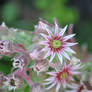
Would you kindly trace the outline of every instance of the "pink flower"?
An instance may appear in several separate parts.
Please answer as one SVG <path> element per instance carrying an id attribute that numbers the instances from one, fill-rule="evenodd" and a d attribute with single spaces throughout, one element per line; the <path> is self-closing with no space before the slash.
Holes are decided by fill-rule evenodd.
<path id="1" fill-rule="evenodd" d="M 77 75 L 81 73 L 82 72 L 77 71 L 78 68 L 79 70 L 81 65 L 79 64 L 73 66 L 70 62 L 70 64 L 66 66 L 66 64 L 64 64 L 64 66 L 60 71 L 56 72 L 49 72 L 47 73 L 53 77 L 51 77 L 49 78 L 44 81 L 48 81 L 49 82 L 43 84 L 46 85 L 51 85 L 46 89 L 49 89 L 55 86 L 56 86 L 56 92 L 58 92 L 60 88 L 61 85 L 64 89 L 65 88 L 69 85 L 70 85 L 70 82 L 74 81 L 73 76 L 73 75 Z"/>
<path id="2" fill-rule="evenodd" d="M 23 83 L 23 81 L 21 77 L 20 76 L 16 76 L 13 74 L 10 76 L 6 77 L 7 79 L 8 80 L 4 82 L 4 85 L 6 88 L 7 86 L 9 90 L 14 90 L 21 87 Z"/>
<path id="3" fill-rule="evenodd" d="M 44 24 L 43 22 L 40 22 L 41 27 L 45 29 L 48 33 L 50 35 L 48 35 L 41 33 L 40 33 L 43 38 L 45 38 L 45 40 L 39 43 L 46 46 L 45 47 L 44 49 L 43 47 L 43 51 L 47 51 L 47 53 L 44 57 L 44 59 L 51 55 L 50 61 L 48 62 L 52 62 L 52 61 L 54 58 L 57 53 L 57 55 L 62 65 L 63 59 L 62 61 L 63 57 L 63 56 L 69 60 L 70 60 L 70 58 L 68 54 L 67 53 L 67 52 L 72 53 L 74 54 L 75 52 L 69 47 L 74 45 L 78 43 L 72 43 L 67 41 L 75 35 L 76 34 L 67 35 L 69 36 L 64 36 L 64 34 L 67 28 L 67 24 L 63 29 L 61 27 L 60 29 L 55 19 L 54 22 L 55 26 L 52 30 L 50 29 L 45 25 Z M 54 31 L 54 35 L 53 33 Z"/>

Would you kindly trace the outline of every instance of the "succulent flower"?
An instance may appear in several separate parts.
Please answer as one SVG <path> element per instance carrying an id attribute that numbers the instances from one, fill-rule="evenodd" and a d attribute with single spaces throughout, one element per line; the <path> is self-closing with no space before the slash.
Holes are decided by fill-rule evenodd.
<path id="1" fill-rule="evenodd" d="M 14 62 L 13 60 L 13 66 L 14 68 L 18 68 L 22 69 L 27 66 L 28 62 L 28 60 L 26 56 L 24 55 L 18 55 L 13 58 Z"/>
<path id="2" fill-rule="evenodd" d="M 7 77 L 7 81 L 4 82 L 4 86 L 7 87 L 8 87 L 9 90 L 14 90 L 18 88 L 20 88 L 23 83 L 23 81 L 21 77 L 19 76 L 15 76 L 13 73 L 12 75 Z"/>
<path id="3" fill-rule="evenodd" d="M 68 54 L 67 53 L 67 52 L 72 53 L 76 53 L 69 47 L 71 46 L 75 46 L 73 45 L 78 44 L 76 43 L 69 42 L 67 41 L 75 35 L 76 34 L 67 35 L 69 36 L 64 36 L 64 34 L 67 28 L 67 26 L 66 26 L 63 28 L 59 28 L 58 23 L 57 25 L 56 19 L 54 22 L 55 26 L 53 30 L 54 30 L 54 35 L 52 30 L 51 30 L 42 23 L 41 26 L 43 28 L 47 31 L 49 35 L 48 35 L 41 33 L 40 33 L 43 38 L 45 38 L 45 40 L 40 42 L 39 43 L 46 46 L 45 47 L 44 49 L 43 47 L 43 51 L 47 51 L 47 54 L 43 57 L 46 58 L 51 55 L 50 61 L 48 62 L 52 62 L 52 61 L 54 58 L 57 53 L 57 55 L 62 65 L 63 59 L 62 61 L 63 57 L 63 56 L 69 60 L 70 60 L 70 58 Z"/>
<path id="4" fill-rule="evenodd" d="M 74 66 L 71 63 L 69 65 L 66 65 L 65 63 L 62 69 L 57 72 L 48 72 L 47 74 L 51 75 L 52 77 L 49 78 L 44 81 L 48 81 L 47 83 L 44 83 L 44 85 L 50 85 L 47 89 L 53 88 L 52 87 L 56 86 L 56 92 L 58 92 L 60 88 L 61 85 L 63 88 L 66 88 L 67 85 L 70 85 L 70 82 L 75 80 L 73 79 L 73 75 L 77 75 L 80 74 L 81 72 L 78 71 L 78 69 L 80 69 L 80 65 L 76 65 Z M 57 86 L 56 85 L 57 85 Z"/>
<path id="5" fill-rule="evenodd" d="M 48 63 L 46 62 L 47 60 L 45 58 L 44 60 L 36 61 L 33 66 L 34 71 L 38 72 L 36 73 L 39 74 L 40 72 L 44 72 L 48 70 Z"/>
<path id="6" fill-rule="evenodd" d="M 12 51 L 12 45 L 10 41 L 6 40 L 0 40 L 0 54 L 5 54 L 6 55 L 11 53 Z"/>

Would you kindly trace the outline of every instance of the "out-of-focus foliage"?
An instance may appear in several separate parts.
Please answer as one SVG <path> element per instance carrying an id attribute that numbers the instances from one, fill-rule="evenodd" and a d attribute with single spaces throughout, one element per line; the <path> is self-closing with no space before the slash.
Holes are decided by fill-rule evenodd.
<path id="1" fill-rule="evenodd" d="M 76 9 L 72 8 L 69 8 L 66 6 L 67 0 L 36 0 L 36 3 L 35 4 L 38 10 L 39 9 L 41 11 L 43 11 L 42 17 L 49 21 L 50 21 L 54 18 L 52 17 L 56 17 L 61 24 L 71 23 L 75 23 L 73 22 L 77 21 L 78 17 L 78 13 Z"/>
<path id="2" fill-rule="evenodd" d="M 12 3 L 6 3 L 2 8 L 2 16 L 4 20 L 2 21 L 5 21 L 10 24 L 11 23 L 15 21 L 16 21 L 16 20 L 18 16 L 18 8 L 16 4 Z"/>

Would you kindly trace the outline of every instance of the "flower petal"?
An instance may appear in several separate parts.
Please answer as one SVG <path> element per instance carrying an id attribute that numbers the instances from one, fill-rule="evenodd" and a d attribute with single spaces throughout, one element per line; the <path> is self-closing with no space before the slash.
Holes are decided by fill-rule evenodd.
<path id="1" fill-rule="evenodd" d="M 71 34 L 71 35 L 66 36 L 62 39 L 64 39 L 64 41 L 66 41 L 74 36 L 75 36 L 75 34 Z"/>
<path id="2" fill-rule="evenodd" d="M 39 42 L 39 44 L 46 45 L 48 45 L 47 41 L 43 41 Z"/>
<path id="3" fill-rule="evenodd" d="M 61 64 L 61 66 L 63 62 L 63 58 L 61 54 L 59 53 L 57 54 Z"/>
<path id="4" fill-rule="evenodd" d="M 46 73 L 53 76 L 57 73 L 54 72 L 48 72 Z"/>
<path id="5" fill-rule="evenodd" d="M 56 85 L 56 82 L 55 82 L 47 88 L 46 89 L 48 90 Z"/>
<path id="6" fill-rule="evenodd" d="M 55 34 L 53 34 L 57 36 L 58 35 L 58 31 L 59 29 L 58 24 L 56 20 L 57 19 L 54 19 L 55 27 Z"/>
<path id="7" fill-rule="evenodd" d="M 49 37 L 46 35 L 42 33 L 39 34 L 46 39 L 47 41 Z"/>
<path id="8" fill-rule="evenodd" d="M 55 53 L 53 53 L 50 58 L 50 61 L 49 62 L 51 63 L 55 56 Z"/>
<path id="9" fill-rule="evenodd" d="M 54 37 L 53 36 L 52 31 L 51 33 L 51 29 L 50 31 L 47 27 L 46 30 L 48 33 L 50 38 Z"/>
<path id="10" fill-rule="evenodd" d="M 54 81 L 50 81 L 46 83 L 41 83 L 44 85 L 48 85 L 52 83 Z"/>
<path id="11" fill-rule="evenodd" d="M 51 54 L 49 50 L 44 57 L 45 60 L 48 56 L 51 56 L 49 55 Z"/>
<path id="12" fill-rule="evenodd" d="M 60 88 L 61 84 L 60 86 L 60 83 L 59 83 L 56 88 L 56 92 L 58 92 Z"/>
<path id="13" fill-rule="evenodd" d="M 47 45 L 45 48 L 41 49 L 41 51 L 47 51 L 49 49 Z"/>
<path id="14" fill-rule="evenodd" d="M 60 31 L 59 36 L 63 36 L 68 26 L 67 24 L 62 30 L 61 28 L 61 33 Z"/>
<path id="15" fill-rule="evenodd" d="M 73 46 L 79 43 L 68 43 L 68 42 L 64 45 L 62 46 L 66 47 Z"/>
<path id="16" fill-rule="evenodd" d="M 69 60 L 70 60 L 70 58 L 68 54 L 63 50 L 61 53 L 63 56 Z"/>
<path id="17" fill-rule="evenodd" d="M 72 74 L 77 75 L 81 73 L 82 72 L 72 71 L 71 72 Z"/>
<path id="18" fill-rule="evenodd" d="M 75 54 L 76 52 L 70 48 L 68 47 L 64 49 L 65 51 Z"/>
<path id="19" fill-rule="evenodd" d="M 54 80 L 54 77 L 51 77 L 44 80 L 45 81 L 50 81 Z"/>

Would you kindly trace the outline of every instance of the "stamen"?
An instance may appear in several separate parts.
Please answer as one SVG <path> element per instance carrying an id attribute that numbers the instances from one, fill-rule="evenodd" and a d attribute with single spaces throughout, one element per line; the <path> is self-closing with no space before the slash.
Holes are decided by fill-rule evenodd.
<path id="1" fill-rule="evenodd" d="M 16 80 L 12 79 L 11 78 L 10 83 L 12 86 L 15 86 L 15 81 Z"/>
<path id="2" fill-rule="evenodd" d="M 59 48 L 61 45 L 61 41 L 59 40 L 53 40 L 52 44 L 53 48 Z"/>
<path id="3" fill-rule="evenodd" d="M 68 75 L 67 72 L 65 72 L 60 75 L 61 80 L 65 80 L 66 79 Z"/>

